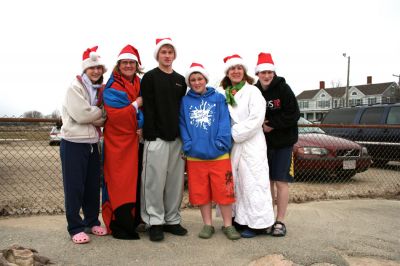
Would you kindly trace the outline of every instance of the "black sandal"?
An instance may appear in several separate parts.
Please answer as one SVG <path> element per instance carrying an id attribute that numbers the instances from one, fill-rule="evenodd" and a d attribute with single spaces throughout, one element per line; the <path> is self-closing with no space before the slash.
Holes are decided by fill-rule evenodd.
<path id="1" fill-rule="evenodd" d="M 284 223 L 279 221 L 276 221 L 272 227 L 272 231 L 271 235 L 277 237 L 282 237 L 286 235 L 286 227 Z M 280 227 L 275 226 L 277 225 L 280 225 Z"/>

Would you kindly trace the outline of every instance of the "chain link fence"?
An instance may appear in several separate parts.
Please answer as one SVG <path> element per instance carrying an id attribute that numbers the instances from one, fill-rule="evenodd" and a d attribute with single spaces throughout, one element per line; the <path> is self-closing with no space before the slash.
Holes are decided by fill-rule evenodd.
<path id="1" fill-rule="evenodd" d="M 399 155 L 399 142 L 395 145 L 389 145 L 379 153 L 372 154 L 368 149 L 373 149 L 365 143 L 361 145 L 352 141 L 327 135 L 322 130 L 330 125 L 299 125 L 299 139 L 294 148 L 293 160 L 294 164 L 295 182 L 291 185 L 290 202 L 303 202 L 313 200 L 336 199 L 345 199 L 357 197 L 373 197 L 398 198 L 400 194 L 400 161 L 392 159 Z M 0 121 L 0 216 L 19 215 L 55 214 L 64 212 L 64 199 L 59 151 L 57 129 L 60 124 L 60 120 L 52 119 L 7 118 L 3 117 Z M 186 192 L 182 207 L 190 206 Z M 400 130 L 400 126 L 393 126 L 392 129 Z M 370 141 L 377 145 L 378 141 Z M 352 130 L 357 128 L 347 126 Z"/>
<path id="2" fill-rule="evenodd" d="M 11 215 L 38 214 L 42 213 L 51 214 L 60 213 L 64 211 L 63 190 L 60 159 L 58 146 L 50 145 L 50 133 L 52 129 L 59 121 L 55 119 L 38 119 L 16 118 L 0 118 L 0 216 Z"/>

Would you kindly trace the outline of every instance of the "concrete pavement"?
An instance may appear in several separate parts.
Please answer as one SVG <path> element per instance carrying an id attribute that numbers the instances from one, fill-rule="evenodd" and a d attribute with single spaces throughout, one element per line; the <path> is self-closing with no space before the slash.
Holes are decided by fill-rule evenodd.
<path id="1" fill-rule="evenodd" d="M 92 236 L 90 243 L 83 245 L 73 244 L 66 231 L 66 222 L 64 216 L 38 216 L 0 219 L 0 249 L 4 249 L 14 244 L 36 249 L 40 255 L 48 257 L 58 265 L 253 265 L 400 265 L 400 200 L 359 199 L 361 200 L 345 200 L 314 202 L 299 204 L 290 204 L 286 222 L 288 233 L 283 239 L 270 236 L 259 236 L 252 239 L 228 240 L 221 231 L 222 220 L 215 217 L 216 234 L 209 240 L 200 239 L 196 236 L 202 226 L 199 209 L 182 209 L 183 224 L 189 231 L 188 236 L 180 237 L 166 233 L 164 241 L 157 243 L 151 242 L 146 233 L 141 233 L 141 240 L 118 240 L 108 236 L 102 237 Z"/>

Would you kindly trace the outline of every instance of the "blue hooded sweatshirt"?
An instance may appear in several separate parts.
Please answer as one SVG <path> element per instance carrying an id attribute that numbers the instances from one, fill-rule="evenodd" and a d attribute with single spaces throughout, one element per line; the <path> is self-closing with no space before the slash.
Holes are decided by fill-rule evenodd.
<path id="1" fill-rule="evenodd" d="M 180 132 L 183 143 L 183 151 L 186 156 L 193 157 L 199 159 L 207 160 L 214 159 L 230 151 L 232 144 L 231 130 L 229 113 L 225 98 L 224 96 L 211 87 L 207 87 L 207 92 L 201 96 L 191 89 L 182 99 L 180 110 L 179 124 Z"/>

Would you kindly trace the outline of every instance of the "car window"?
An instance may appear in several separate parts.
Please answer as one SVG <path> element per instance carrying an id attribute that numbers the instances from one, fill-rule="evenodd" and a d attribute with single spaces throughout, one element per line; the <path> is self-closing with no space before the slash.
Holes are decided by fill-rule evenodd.
<path id="1" fill-rule="evenodd" d="M 389 113 L 387 119 L 387 124 L 400 124 L 400 106 L 395 106 L 397 107 L 391 107 L 389 111 Z"/>
<path id="2" fill-rule="evenodd" d="M 341 109 L 334 109 L 329 112 L 328 112 L 323 121 L 324 124 L 352 124 L 353 122 L 358 109 L 348 109 L 345 108 Z"/>
<path id="3" fill-rule="evenodd" d="M 362 114 L 360 121 L 360 124 L 380 124 L 381 122 L 382 116 L 384 111 L 384 107 L 379 107 L 375 108 L 366 108 Z"/>
<path id="4" fill-rule="evenodd" d="M 309 133 L 319 133 L 323 134 L 325 133 L 321 128 L 317 127 L 305 127 L 301 126 L 297 128 L 300 134 Z M 298 121 L 298 125 L 302 125 L 313 124 L 313 123 L 307 120 L 302 117 L 300 117 L 300 119 Z"/>

